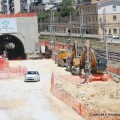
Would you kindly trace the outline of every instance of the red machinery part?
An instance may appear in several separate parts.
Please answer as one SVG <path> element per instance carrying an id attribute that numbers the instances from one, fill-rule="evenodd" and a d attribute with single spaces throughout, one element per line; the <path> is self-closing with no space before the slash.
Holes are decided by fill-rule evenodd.
<path id="1" fill-rule="evenodd" d="M 111 75 L 107 74 L 97 74 L 93 75 L 89 75 L 89 82 L 96 81 L 111 81 L 112 77 Z"/>

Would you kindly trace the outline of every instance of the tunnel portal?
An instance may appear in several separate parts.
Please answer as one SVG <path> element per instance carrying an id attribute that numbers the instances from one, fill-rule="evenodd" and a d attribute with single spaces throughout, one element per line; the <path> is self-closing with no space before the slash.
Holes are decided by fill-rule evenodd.
<path id="1" fill-rule="evenodd" d="M 20 39 L 15 36 L 8 34 L 3 34 L 5 35 L 1 35 L 0 38 L 0 55 L 3 55 L 3 57 L 5 53 L 6 55 L 6 57 L 10 60 L 22 59 L 26 59 L 26 57 L 23 44 Z"/>

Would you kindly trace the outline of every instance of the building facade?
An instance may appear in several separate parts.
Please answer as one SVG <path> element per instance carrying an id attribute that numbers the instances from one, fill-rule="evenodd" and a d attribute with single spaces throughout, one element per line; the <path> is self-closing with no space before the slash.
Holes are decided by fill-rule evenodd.
<path id="1" fill-rule="evenodd" d="M 84 29 L 85 33 L 90 34 L 97 34 L 102 35 L 103 33 L 104 27 L 106 27 L 106 31 L 108 35 L 109 34 L 120 34 L 120 1 L 118 0 L 105 0 L 107 1 L 101 0 L 94 0 L 87 2 L 83 2 L 83 0 L 81 4 L 79 4 L 80 14 L 81 12 L 81 17 L 83 17 Z M 104 22 L 105 23 L 103 18 L 105 18 L 106 24 L 106 26 L 105 26 Z"/>
<path id="2" fill-rule="evenodd" d="M 34 1 L 30 0 L 0 0 L 1 6 L 0 4 L 0 9 L 1 13 L 6 14 L 14 14 L 22 12 L 29 12 L 29 7 L 32 1 L 33 2 L 35 1 L 33 0 Z"/>

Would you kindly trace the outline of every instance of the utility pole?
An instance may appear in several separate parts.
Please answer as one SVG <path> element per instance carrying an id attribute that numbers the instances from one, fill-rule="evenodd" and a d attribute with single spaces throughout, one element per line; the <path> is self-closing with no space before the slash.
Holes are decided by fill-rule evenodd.
<path id="1" fill-rule="evenodd" d="M 108 48 L 106 36 L 106 9 L 104 7 L 103 12 L 103 26 L 104 38 L 105 45 L 106 51 L 106 56 L 107 66 L 108 64 Z"/>
<path id="2" fill-rule="evenodd" d="M 55 29 L 54 16 L 54 11 L 55 10 L 51 9 L 50 18 L 50 27 L 49 25 L 50 31 L 51 40 L 54 44 L 54 48 L 55 50 L 56 42 L 55 33 Z"/>
<path id="3" fill-rule="evenodd" d="M 119 41 L 120 39 L 120 20 L 119 22 Z"/>
<path id="4" fill-rule="evenodd" d="M 72 33 L 72 26 L 71 17 L 71 13 L 70 11 L 70 16 L 69 27 L 68 31 L 69 35 L 69 44 L 72 38 L 71 31 Z"/>
<path id="5" fill-rule="evenodd" d="M 79 28 L 80 34 L 80 39 L 81 37 L 81 14 L 79 10 L 79 18 L 80 22 L 79 20 L 80 24 Z"/>
<path id="6" fill-rule="evenodd" d="M 54 46 L 54 50 L 56 45 L 56 44 L 55 31 L 55 27 L 54 14 L 54 10 L 52 8 L 52 10 L 53 16 L 52 14 L 53 18 L 53 34 Z"/>
<path id="7" fill-rule="evenodd" d="M 89 82 L 90 68 L 90 45 L 89 40 L 87 40 L 85 46 L 86 52 L 86 56 L 85 60 L 86 58 L 85 63 L 85 81 L 82 83 L 88 83 Z"/>
<path id="8" fill-rule="evenodd" d="M 83 10 L 81 8 L 81 16 L 79 11 L 80 21 L 80 37 L 82 37 L 82 46 L 83 44 L 83 39 L 84 41 L 83 35 L 84 29 L 83 16 Z"/>

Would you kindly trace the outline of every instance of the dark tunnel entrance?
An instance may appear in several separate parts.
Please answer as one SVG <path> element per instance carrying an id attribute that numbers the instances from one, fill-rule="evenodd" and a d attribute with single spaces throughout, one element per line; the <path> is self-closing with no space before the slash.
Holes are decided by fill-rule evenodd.
<path id="1" fill-rule="evenodd" d="M 10 60 L 22 59 L 26 59 L 26 56 L 24 51 L 24 47 L 21 41 L 16 37 L 12 35 L 6 34 L 5 35 L 1 35 L 0 38 L 0 55 L 3 55 L 5 58 L 5 56 Z"/>

